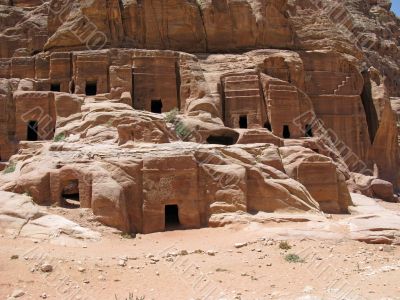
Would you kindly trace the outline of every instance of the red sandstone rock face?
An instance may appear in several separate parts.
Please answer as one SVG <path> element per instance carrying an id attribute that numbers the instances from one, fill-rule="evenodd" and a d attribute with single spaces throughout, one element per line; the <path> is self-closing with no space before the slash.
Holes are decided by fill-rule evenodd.
<path id="1" fill-rule="evenodd" d="M 165 49 L 182 50 L 190 52 L 224 51 L 271 47 L 286 48 L 292 46 L 293 35 L 287 18 L 285 14 L 286 2 L 266 0 L 252 1 L 243 0 L 239 1 L 198 1 L 176 0 L 168 1 L 162 0 L 140 1 L 123 1 L 122 7 L 117 0 L 108 0 L 94 1 L 73 7 L 60 1 L 52 0 L 51 7 L 65 6 L 62 23 L 59 19 L 59 14 L 51 13 L 49 21 L 54 28 L 60 25 L 58 29 L 53 29 L 53 34 L 44 48 L 49 49 L 67 47 L 82 46 L 85 33 L 85 22 L 90 19 L 95 30 L 104 33 L 107 38 L 106 45 L 119 46 L 127 45 L 134 47 L 149 49 Z"/>
<path id="2" fill-rule="evenodd" d="M 329 48 L 355 56 L 370 65 L 374 66 L 387 76 L 388 86 L 391 94 L 399 95 L 399 56 L 399 29 L 400 21 L 390 9 L 389 1 L 366 1 L 362 0 L 340 1 L 333 1 L 329 4 L 324 1 L 300 0 L 290 0 L 290 9 L 291 19 L 296 35 L 296 44 L 305 49 L 316 49 Z"/>
<path id="3" fill-rule="evenodd" d="M 38 6 L 38 2 L 42 3 L 42 1 L 18 1 L 17 6 L 0 5 L 1 16 L 0 27 L 0 42 L 2 46 L 0 50 L 0 57 L 8 57 L 21 55 L 30 55 L 35 52 L 40 52 L 45 44 L 49 36 L 48 34 L 47 25 L 48 7 L 46 3 L 42 5 Z"/>
<path id="4" fill-rule="evenodd" d="M 219 214 L 242 211 L 252 213 L 259 211 L 272 212 L 285 210 L 314 212 L 345 213 L 351 204 L 349 190 L 392 201 L 400 186 L 397 100 L 389 97 L 398 95 L 399 61 L 399 21 L 378 3 L 353 0 L 333 7 L 335 12 L 343 8 L 350 17 L 345 27 L 352 35 L 344 34 L 323 7 L 317 12 L 311 1 L 289 0 L 192 1 L 184 0 L 115 1 L 45 1 L 14 1 L 13 5 L 1 2 L 0 41 L 0 156 L 5 173 L 0 176 L 0 190 L 27 193 L 39 204 L 90 207 L 102 223 L 127 231 L 146 233 L 165 230 L 167 209 L 174 209 L 183 228 L 208 227 L 210 218 Z M 354 43 L 354 37 L 372 37 L 372 45 Z"/>
<path id="5" fill-rule="evenodd" d="M 233 52 L 254 49 L 270 48 L 314 50 L 319 49 L 332 49 L 352 55 L 374 66 L 387 76 L 389 90 L 392 95 L 398 95 L 399 77 L 399 21 L 384 3 L 359 0 L 326 2 L 306 0 L 286 0 L 196 1 L 180 0 L 122 1 L 121 5 L 115 0 L 88 1 L 60 0 L 50 1 L 14 1 L 12 6 L 6 0 L 0 8 L 3 17 L 0 26 L 2 46 L 0 57 L 6 57 L 26 53 L 40 52 L 46 43 L 45 49 L 97 49 L 105 47 L 129 47 L 149 49 L 170 49 L 191 52 Z"/>

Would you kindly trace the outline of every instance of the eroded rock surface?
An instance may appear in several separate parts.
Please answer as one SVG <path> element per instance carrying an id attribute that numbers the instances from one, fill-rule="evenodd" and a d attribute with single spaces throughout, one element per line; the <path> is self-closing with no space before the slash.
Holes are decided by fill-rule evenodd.
<path id="1" fill-rule="evenodd" d="M 400 164 L 398 120 L 399 50 L 399 21 L 390 10 L 390 5 L 374 1 L 331 1 L 316 7 L 313 1 L 287 0 L 243 0 L 211 1 L 167 0 L 131 1 L 68 1 L 0 1 L 0 108 L 0 128 L 1 190 L 30 195 L 37 204 L 89 208 L 102 223 L 127 232 L 154 232 L 176 227 L 195 228 L 211 225 L 221 216 L 231 213 L 347 213 L 353 204 L 349 191 L 394 202 L 400 187 Z M 29 227 L 52 223 L 49 216 Z"/>
<path id="2" fill-rule="evenodd" d="M 29 196 L 0 191 L 0 217 L 1 233 L 11 237 L 23 237 L 38 241 L 50 240 L 53 242 L 64 243 L 69 239 L 93 241 L 98 241 L 101 237 L 99 233 L 83 227 L 58 215 L 49 214 L 45 209 L 35 204 Z"/>

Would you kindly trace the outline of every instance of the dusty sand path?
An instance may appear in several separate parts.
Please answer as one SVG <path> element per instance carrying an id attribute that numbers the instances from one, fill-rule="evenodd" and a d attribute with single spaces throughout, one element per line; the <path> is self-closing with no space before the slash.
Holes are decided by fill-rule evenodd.
<path id="1" fill-rule="evenodd" d="M 41 299 L 46 295 L 47 299 L 116 299 L 127 299 L 129 294 L 146 299 L 332 299 L 348 294 L 349 299 L 400 299 L 400 246 L 370 245 L 354 241 L 328 240 L 324 241 L 298 240 L 288 241 L 292 248 L 286 251 L 279 248 L 279 242 L 270 240 L 263 229 L 277 224 L 252 224 L 244 225 L 139 235 L 134 239 L 125 238 L 104 228 L 102 241 L 98 242 L 80 242 L 69 246 L 55 245 L 48 242 L 37 243 L 22 239 L 0 238 L 0 298 L 4 299 L 18 288 L 26 293 L 20 299 Z M 34 266 L 47 260 L 55 269 L 50 273 L 43 273 Z M 290 263 L 285 260 L 285 254 L 298 254 L 305 262 Z M 247 243 L 244 247 L 236 248 L 235 243 Z M 177 254 L 183 250 L 189 251 L 188 255 Z M 19 259 L 10 259 L 12 255 L 19 255 Z M 226 298 L 217 296 L 220 291 Z"/>

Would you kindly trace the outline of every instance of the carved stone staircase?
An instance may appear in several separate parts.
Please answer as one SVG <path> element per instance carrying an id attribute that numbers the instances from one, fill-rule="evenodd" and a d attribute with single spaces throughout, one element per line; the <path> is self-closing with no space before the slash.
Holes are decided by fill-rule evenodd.
<path id="1" fill-rule="evenodd" d="M 334 94 L 337 95 L 341 95 L 351 83 L 350 78 L 351 80 L 351 76 L 346 76 L 346 79 L 340 84 L 338 86 L 334 91 Z"/>

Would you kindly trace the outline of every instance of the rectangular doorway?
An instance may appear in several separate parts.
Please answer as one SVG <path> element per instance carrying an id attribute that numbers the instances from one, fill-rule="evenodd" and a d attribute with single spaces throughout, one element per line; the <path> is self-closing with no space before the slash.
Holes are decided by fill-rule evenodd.
<path id="1" fill-rule="evenodd" d="M 162 106 L 163 108 L 162 100 L 160 99 L 155 99 L 157 100 L 152 100 L 151 103 L 151 112 L 161 114 L 162 112 Z"/>
<path id="2" fill-rule="evenodd" d="M 27 125 L 27 140 L 30 141 L 37 141 L 38 139 L 38 121 L 32 120 L 33 121 L 29 121 Z"/>
<path id="3" fill-rule="evenodd" d="M 88 96 L 93 96 L 97 95 L 97 81 L 88 81 L 87 83 L 86 81 L 85 94 Z"/>
<path id="4" fill-rule="evenodd" d="M 288 125 L 284 125 L 283 128 L 283 134 L 282 134 L 284 139 L 289 139 L 291 136 L 290 129 Z"/>
<path id="5" fill-rule="evenodd" d="M 61 90 L 61 84 L 59 83 L 52 83 L 50 89 L 50 91 L 56 92 L 60 92 Z"/>
<path id="6" fill-rule="evenodd" d="M 239 118 L 239 128 L 248 128 L 248 124 L 247 115 L 241 115 Z"/>
<path id="7" fill-rule="evenodd" d="M 180 227 L 179 213 L 179 209 L 178 205 L 165 205 L 165 230 L 170 230 L 179 229 Z"/>

